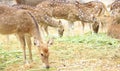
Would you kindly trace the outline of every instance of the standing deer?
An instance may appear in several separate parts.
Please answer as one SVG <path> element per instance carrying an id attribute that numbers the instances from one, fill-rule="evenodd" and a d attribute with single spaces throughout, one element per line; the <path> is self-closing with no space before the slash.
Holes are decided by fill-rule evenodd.
<path id="1" fill-rule="evenodd" d="M 46 32 L 47 34 L 48 35 L 49 35 L 48 30 L 48 26 L 55 28 L 59 29 L 58 30 L 58 33 L 61 38 L 63 35 L 64 30 L 64 26 L 63 26 L 61 21 L 60 20 L 58 21 L 52 18 L 51 16 L 44 12 L 44 10 L 40 9 L 39 10 L 30 6 L 26 5 L 14 5 L 13 7 L 17 8 L 18 9 L 22 9 L 30 11 L 35 17 L 38 22 L 40 26 L 40 29 Z"/>
<path id="2" fill-rule="evenodd" d="M 50 15 L 56 18 L 60 19 L 64 19 L 68 21 L 69 21 L 70 30 L 72 27 L 73 29 L 73 22 L 77 21 L 88 22 L 89 23 L 90 22 L 95 23 L 92 25 L 94 25 L 93 29 L 96 34 L 98 32 L 98 28 L 99 26 L 97 20 L 94 15 L 94 14 L 89 13 L 91 12 L 86 12 L 86 9 L 89 9 L 83 5 L 82 6 L 81 8 L 76 6 L 76 4 L 71 3 L 67 3 L 55 2 L 49 1 L 45 1 L 41 3 L 36 6 L 38 9 L 43 9 L 47 11 L 44 11 L 50 14 Z"/>
<path id="3" fill-rule="evenodd" d="M 74 4 L 68 3 L 59 2 L 49 1 L 45 1 L 40 3 L 36 6 L 38 10 L 39 9 L 43 9 L 44 11 L 45 12 L 55 18 L 59 19 L 63 19 L 67 20 L 69 24 L 68 23 L 69 27 L 69 31 L 70 33 L 68 35 L 70 35 L 70 34 L 71 32 L 70 31 L 74 28 L 73 27 L 74 22 L 79 20 L 79 14 L 78 16 L 79 12 L 78 9 Z"/>
<path id="4" fill-rule="evenodd" d="M 88 20 L 90 20 L 90 18 L 92 19 L 92 17 L 90 17 L 90 15 L 94 16 L 94 18 L 96 18 L 96 21 L 98 23 L 98 26 L 100 25 L 100 22 L 103 28 L 103 22 L 98 20 L 97 20 L 98 17 L 106 15 L 106 13 L 108 13 L 107 9 L 106 9 L 106 6 L 102 2 L 99 1 L 91 1 L 86 3 L 80 3 L 80 2 L 76 1 L 76 5 L 79 8 L 79 10 L 82 10 L 80 11 L 81 13 L 80 13 L 81 15 L 84 14 L 85 18 L 89 18 Z M 93 23 L 92 26 L 93 27 L 93 30 L 95 26 L 97 26 L 95 23 L 92 22 L 88 22 L 88 23 Z M 81 21 L 83 27 L 83 30 L 84 30 L 84 26 L 85 24 L 84 23 L 85 23 L 85 21 Z M 96 29 L 94 31 L 96 31 L 97 34 L 99 27 L 96 27 Z M 82 12 L 84 12 L 83 14 Z M 92 21 L 94 21 L 92 20 Z M 89 15 L 88 14 L 89 14 Z M 96 17 L 97 17 L 97 18 Z"/>
<path id="5" fill-rule="evenodd" d="M 23 59 L 25 64 L 27 62 L 26 57 L 26 45 L 28 46 L 29 52 L 29 57 L 31 62 L 33 61 L 32 57 L 31 44 L 31 37 L 37 38 L 36 39 L 36 41 L 39 41 L 38 46 L 39 44 L 38 48 L 39 54 L 43 62 L 44 64 L 45 62 L 46 68 L 49 68 L 49 62 L 48 57 L 49 59 L 49 54 L 48 45 L 44 43 L 43 42 L 40 31 L 39 32 L 39 28 L 35 18 L 34 17 L 30 12 L 23 10 L 18 9 L 5 5 L 0 4 L 0 18 L 1 16 L 0 21 L 0 33 L 6 35 L 12 34 L 16 34 L 16 36 L 18 36 L 21 46 L 23 50 Z"/>

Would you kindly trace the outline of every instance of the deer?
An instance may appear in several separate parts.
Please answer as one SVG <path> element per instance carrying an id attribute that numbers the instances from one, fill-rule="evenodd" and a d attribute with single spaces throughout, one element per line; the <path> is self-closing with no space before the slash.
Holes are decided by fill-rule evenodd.
<path id="1" fill-rule="evenodd" d="M 68 21 L 69 30 L 68 28 L 69 32 L 68 35 L 70 35 L 71 31 L 72 31 L 74 22 L 79 20 L 79 18 L 78 13 L 79 13 L 78 9 L 74 4 L 70 3 L 59 2 L 49 1 L 44 1 L 40 3 L 35 7 L 38 9 L 43 9 L 44 11 L 45 12 L 51 16 L 58 19 L 64 19 Z"/>
<path id="2" fill-rule="evenodd" d="M 37 8 L 29 6 L 30 5 L 14 5 L 11 7 L 14 7 L 18 9 L 22 9 L 30 11 L 36 18 L 38 22 L 39 26 L 40 24 L 40 28 L 43 32 L 44 30 L 48 36 L 49 35 L 48 28 L 49 27 L 57 28 L 58 32 L 58 34 L 61 38 L 63 35 L 64 31 L 64 27 L 61 21 L 59 19 L 58 21 L 52 18 L 53 17 L 44 12 L 45 11 L 41 9 L 40 11 L 40 9 L 38 10 Z"/>
<path id="3" fill-rule="evenodd" d="M 93 14 L 95 18 L 96 16 L 96 19 L 100 17 L 101 16 L 109 15 L 109 14 L 105 5 L 103 5 L 105 4 L 99 1 L 92 1 L 85 3 L 81 3 L 77 1 L 76 2 L 76 6 L 81 10 L 83 10 L 87 12 L 83 14 L 87 14 L 89 12 L 92 16 Z M 99 24 L 100 26 L 100 23 L 102 28 L 104 25 L 102 21 L 97 20 L 97 21 Z M 81 21 L 83 29 L 84 32 L 84 28 L 85 24 L 84 23 L 86 22 L 82 21 Z M 97 34 L 99 26 L 98 28 L 97 27 L 95 31 L 96 31 Z M 92 27 L 94 27 L 94 23 L 93 22 Z M 89 15 L 85 17 L 90 17 Z M 88 23 L 90 23 L 89 21 Z M 91 17 L 91 18 L 92 18 L 93 17 Z M 95 23 L 95 25 L 96 25 L 96 24 Z"/>
<path id="4" fill-rule="evenodd" d="M 37 48 L 38 48 L 39 56 L 40 56 L 43 63 L 45 63 L 46 68 L 47 68 L 51 67 L 49 65 L 49 53 L 48 44 L 43 42 L 43 38 L 42 40 L 40 29 L 39 31 L 39 26 L 34 16 L 28 11 L 14 8 L 10 6 L 2 4 L 0 4 L 0 18 L 1 16 L 0 21 L 0 34 L 6 35 L 15 34 L 19 39 L 20 44 L 23 51 L 23 61 L 26 66 L 27 61 L 26 54 L 26 45 L 28 46 L 29 54 L 30 63 L 31 62 L 33 62 L 31 47 L 32 43 L 31 45 L 32 41 L 31 43 L 31 37 L 35 38 L 37 38 L 33 40 L 38 41 Z"/>
<path id="5" fill-rule="evenodd" d="M 36 6 L 38 9 L 43 9 L 47 11 L 43 11 L 49 14 L 55 18 L 60 19 L 64 19 L 68 21 L 69 21 L 69 26 L 70 30 L 73 29 L 73 22 L 78 21 L 84 22 L 93 23 L 93 29 L 94 33 L 97 33 L 98 32 L 99 22 L 94 14 L 91 13 L 92 11 L 91 9 L 82 4 L 80 5 L 83 7 L 79 7 L 79 3 L 78 2 L 74 4 L 75 3 L 65 3 L 49 1 L 45 1 L 40 3 Z M 89 11 L 87 10 L 91 10 L 90 12 L 86 12 L 86 10 Z"/>

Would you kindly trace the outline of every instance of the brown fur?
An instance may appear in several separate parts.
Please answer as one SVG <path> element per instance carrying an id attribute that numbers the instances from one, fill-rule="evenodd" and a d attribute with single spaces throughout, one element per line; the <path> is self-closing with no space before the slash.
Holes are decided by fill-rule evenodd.
<path id="1" fill-rule="evenodd" d="M 47 34 L 48 34 L 48 26 L 56 28 L 60 29 L 58 31 L 60 37 L 63 36 L 64 28 L 61 22 L 62 21 L 57 21 L 53 19 L 52 18 L 52 17 L 45 12 L 43 11 L 45 10 L 39 9 L 39 10 L 30 6 L 26 5 L 14 5 L 13 7 L 17 8 L 18 9 L 22 9 L 30 11 L 33 15 L 34 13 L 34 15 L 36 18 L 40 26 L 40 27 L 42 31 L 42 27 Z"/>
<path id="2" fill-rule="evenodd" d="M 120 0 L 117 0 L 113 2 L 110 6 L 111 15 L 114 16 L 120 15 Z"/>
<path id="3" fill-rule="evenodd" d="M 38 9 L 41 9 L 41 8 L 45 10 L 46 9 L 46 12 L 49 12 L 49 14 L 51 14 L 51 16 L 55 17 L 55 18 L 58 18 L 58 19 L 65 19 L 73 22 L 79 20 L 79 17 L 78 17 L 78 8 L 74 4 L 70 4 L 70 3 L 52 2 L 52 1 L 45 1 L 37 5 L 37 7 Z M 52 11 L 50 12 L 50 11 Z M 52 13 L 51 13 L 52 12 Z"/>
<path id="4" fill-rule="evenodd" d="M 112 21 L 110 26 L 109 26 L 107 34 L 112 37 L 115 38 L 120 39 L 120 16 L 115 18 L 114 17 L 113 21 Z"/>
<path id="5" fill-rule="evenodd" d="M 43 9 L 47 11 L 44 12 L 46 12 L 52 16 L 58 19 L 64 19 L 68 21 L 69 21 L 69 30 L 74 29 L 72 27 L 74 22 L 77 21 L 84 21 L 84 20 L 79 18 L 80 14 L 81 15 L 78 9 L 75 4 L 71 3 L 56 2 L 49 1 L 45 1 L 37 5 L 38 10 L 39 9 Z"/>
<path id="6" fill-rule="evenodd" d="M 38 40 L 40 45 L 39 47 L 39 49 L 42 49 L 40 50 L 44 49 L 44 47 L 40 46 L 42 45 L 47 45 L 45 44 L 44 44 L 42 39 L 41 36 L 38 25 L 35 18 L 34 17 L 30 12 L 23 10 L 18 9 L 11 7 L 10 7 L 6 5 L 0 5 L 0 18 L 1 16 L 0 21 L 1 21 L 0 24 L 0 33 L 3 34 L 9 35 L 10 34 L 16 34 L 18 37 L 20 41 L 21 45 L 22 49 L 23 47 L 24 62 L 26 62 L 26 44 L 28 45 L 29 51 L 30 60 L 32 61 L 32 57 L 31 46 L 31 39 L 29 38 L 34 37 L 37 39 L 35 40 Z M 48 68 L 49 67 L 48 63 L 46 63 L 46 67 Z M 48 50 L 48 49 L 46 46 L 45 48 L 47 48 L 46 50 Z M 47 58 L 49 57 L 48 55 Z M 47 52 L 46 54 L 48 54 Z M 48 62 L 47 60 L 46 62 Z"/>
<path id="7" fill-rule="evenodd" d="M 90 1 L 90 2 L 83 4 L 89 8 L 93 8 L 91 13 L 96 14 L 96 16 L 106 15 L 105 14 L 105 12 L 108 12 L 106 7 L 105 4 L 99 1 Z"/>
<path id="8" fill-rule="evenodd" d="M 115 0 L 110 6 L 110 10 L 118 9 L 119 8 L 120 10 L 120 0 Z"/>
<path id="9" fill-rule="evenodd" d="M 96 28 L 96 29 L 100 26 L 98 25 L 99 23 L 96 18 L 96 16 L 104 15 L 103 14 L 104 11 L 102 10 L 106 10 L 106 9 L 103 3 L 99 2 L 101 3 L 97 2 L 92 2 L 84 4 L 78 3 L 77 4 L 71 3 L 65 3 L 57 2 L 45 1 L 37 5 L 38 10 L 39 9 L 43 8 L 42 9 L 48 10 L 45 12 L 49 12 L 51 16 L 55 17 L 55 18 L 68 20 L 70 23 L 70 24 L 76 21 L 86 22 L 89 23 L 94 23 L 93 25 L 95 29 L 95 26 L 97 27 Z M 83 25 L 84 28 L 84 23 L 82 23 Z M 97 32 L 95 31 L 97 30 L 93 30 L 97 33 L 98 31 Z M 96 26 L 95 24 L 96 22 L 97 26 Z M 91 7 L 88 7 L 89 6 Z"/>
<path id="10" fill-rule="evenodd" d="M 97 33 L 99 28 L 99 26 L 101 22 L 101 21 L 98 20 L 98 17 L 105 15 L 107 12 L 108 14 L 108 12 L 105 6 L 102 2 L 95 1 L 91 1 L 87 3 L 80 3 L 76 1 L 76 5 L 79 9 L 81 13 L 79 14 L 84 15 L 84 20 L 85 20 L 87 21 L 82 21 L 83 27 L 83 31 L 84 29 L 84 22 L 88 21 L 88 23 L 93 23 L 92 26 L 93 31 Z M 81 18 L 82 18 L 82 17 L 81 16 Z M 97 18 L 96 19 L 96 17 L 97 17 Z M 102 27 L 103 27 L 103 26 L 102 25 Z"/>

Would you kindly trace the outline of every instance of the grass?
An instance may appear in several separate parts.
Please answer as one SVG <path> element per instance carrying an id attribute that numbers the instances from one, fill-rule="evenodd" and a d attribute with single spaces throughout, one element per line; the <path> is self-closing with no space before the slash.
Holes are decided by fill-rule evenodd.
<path id="1" fill-rule="evenodd" d="M 37 54 L 35 47 L 33 45 L 33 53 L 34 63 L 32 64 L 32 68 L 25 69 L 23 66 L 22 59 L 22 52 L 21 48 L 18 47 L 19 43 L 18 44 L 17 40 L 11 40 L 8 45 L 10 46 L 5 46 L 7 45 L 3 44 L 3 41 L 1 41 L 0 50 L 0 71 L 116 71 L 120 70 L 120 57 L 119 40 L 109 37 L 105 34 L 101 33 L 97 34 L 86 33 L 86 34 L 78 36 L 73 36 L 69 37 L 65 36 L 61 38 L 56 38 L 53 45 L 49 48 L 50 50 L 50 62 L 51 68 L 48 70 L 42 67 L 42 63 L 40 59 Z M 11 37 L 11 39 L 15 38 L 16 37 Z"/>
<path id="2" fill-rule="evenodd" d="M 105 34 L 101 33 L 102 34 L 97 34 L 91 35 L 90 33 L 86 33 L 86 34 L 78 36 L 68 37 L 58 38 L 57 41 L 65 42 L 70 43 L 83 43 L 87 45 L 89 45 L 94 47 L 97 46 L 95 47 L 104 46 L 117 47 L 119 43 L 119 40 L 109 37 Z"/>

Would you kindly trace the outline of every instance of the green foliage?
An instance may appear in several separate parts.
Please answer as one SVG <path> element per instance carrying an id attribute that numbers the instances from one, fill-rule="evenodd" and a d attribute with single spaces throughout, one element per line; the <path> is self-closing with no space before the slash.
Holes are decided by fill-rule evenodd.
<path id="1" fill-rule="evenodd" d="M 112 47 L 118 47 L 119 41 L 120 40 L 115 39 L 110 37 L 105 34 L 101 33 L 103 34 L 92 34 L 88 33 L 83 35 L 77 36 L 67 37 L 63 37 L 56 40 L 59 42 L 72 43 L 81 43 L 95 48 L 103 46 Z"/>

